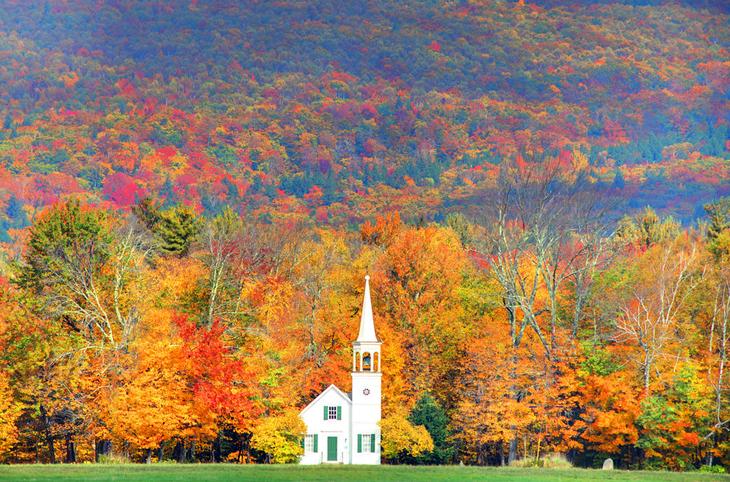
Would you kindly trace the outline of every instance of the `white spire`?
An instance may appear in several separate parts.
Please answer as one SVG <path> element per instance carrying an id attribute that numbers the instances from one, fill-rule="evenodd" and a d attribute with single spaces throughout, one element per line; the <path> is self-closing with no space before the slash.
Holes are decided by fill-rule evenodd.
<path id="1" fill-rule="evenodd" d="M 370 276 L 365 276 L 365 290 L 359 332 L 356 342 L 378 342 L 378 340 L 375 332 L 373 314 L 369 285 Z"/>

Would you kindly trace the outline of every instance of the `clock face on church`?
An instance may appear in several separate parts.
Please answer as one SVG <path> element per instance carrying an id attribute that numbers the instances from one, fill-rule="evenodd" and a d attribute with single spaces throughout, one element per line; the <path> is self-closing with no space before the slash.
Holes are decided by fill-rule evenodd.
<path id="1" fill-rule="evenodd" d="M 370 390 L 368 388 L 364 388 L 362 392 L 364 396 L 365 395 L 366 396 L 370 394 Z"/>

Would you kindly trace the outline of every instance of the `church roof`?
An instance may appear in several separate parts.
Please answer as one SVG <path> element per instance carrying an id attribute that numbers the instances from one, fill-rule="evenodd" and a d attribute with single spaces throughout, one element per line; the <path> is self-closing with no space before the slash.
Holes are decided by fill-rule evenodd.
<path id="1" fill-rule="evenodd" d="M 333 384 L 332 384 L 323 391 L 313 400 L 305 407 L 301 410 L 300 414 L 302 415 L 312 407 L 318 404 L 318 401 L 326 394 L 331 391 L 335 391 L 340 397 L 344 399 L 347 403 L 351 403 L 351 397 Z"/>
<path id="2" fill-rule="evenodd" d="M 365 288 L 363 304 L 360 325 L 358 337 L 356 341 L 359 342 L 379 342 L 375 332 L 372 306 L 370 293 L 369 282 L 370 277 L 365 275 Z"/>

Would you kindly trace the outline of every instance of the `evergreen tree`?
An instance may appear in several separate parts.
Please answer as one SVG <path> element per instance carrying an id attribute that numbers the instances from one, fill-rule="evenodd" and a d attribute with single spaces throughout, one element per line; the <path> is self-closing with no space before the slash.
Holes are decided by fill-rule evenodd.
<path id="1" fill-rule="evenodd" d="M 431 465 L 440 465 L 450 463 L 453 459 L 455 452 L 455 448 L 448 442 L 449 432 L 448 427 L 449 419 L 445 411 L 430 394 L 424 394 L 417 402 L 410 414 L 409 420 L 414 426 L 423 425 L 429 433 L 433 441 L 434 447 L 433 451 L 426 453 L 414 458 L 413 463 Z"/>
<path id="2" fill-rule="evenodd" d="M 463 246 L 469 245 L 473 240 L 473 227 L 466 217 L 460 213 L 451 213 L 446 216 L 444 224 L 455 232 L 458 236 Z"/>
<path id="3" fill-rule="evenodd" d="M 728 249 L 730 237 L 730 197 L 725 197 L 713 203 L 706 204 L 704 208 L 710 220 L 710 223 L 707 230 L 707 236 L 709 243 L 709 249 L 718 259 L 727 256 L 730 252 Z"/>
<path id="4" fill-rule="evenodd" d="M 132 210 L 135 215 L 148 229 L 153 230 L 160 220 L 160 206 L 151 197 L 145 197 L 138 202 L 132 209 Z"/>
<path id="5" fill-rule="evenodd" d="M 713 241 L 719 236 L 722 231 L 730 228 L 730 197 L 725 197 L 715 202 L 706 204 L 704 208 L 710 220 L 710 223 L 707 234 L 709 240 Z"/>
<path id="6" fill-rule="evenodd" d="M 198 222 L 196 214 L 189 207 L 183 206 L 177 206 L 170 209 L 163 211 L 159 214 L 159 220 L 152 229 L 159 243 L 160 248 L 163 252 L 183 257 L 188 254 L 190 247 L 198 232 Z"/>

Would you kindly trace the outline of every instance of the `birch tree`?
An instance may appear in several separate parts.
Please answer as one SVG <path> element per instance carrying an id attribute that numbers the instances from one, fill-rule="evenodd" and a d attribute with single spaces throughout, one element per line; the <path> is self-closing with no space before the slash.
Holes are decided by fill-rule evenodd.
<path id="1" fill-rule="evenodd" d="M 708 351 L 712 361 L 709 371 L 714 392 L 714 424 L 710 433 L 712 438 L 713 448 L 717 450 L 724 433 L 727 433 L 730 422 L 730 418 L 726 419 L 727 415 L 724 402 L 727 395 L 727 389 L 725 385 L 727 357 L 730 341 L 730 330 L 728 326 L 730 322 L 730 270 L 721 264 L 715 269 L 716 285 L 711 321 Z M 708 464 L 713 465 L 713 451 L 709 451 Z"/>
<path id="2" fill-rule="evenodd" d="M 639 363 L 645 392 L 649 393 L 652 374 L 656 362 L 669 342 L 676 334 L 677 317 L 688 296 L 697 285 L 702 277 L 693 272 L 697 258 L 696 247 L 693 245 L 686 247 L 678 240 L 667 244 L 657 245 L 644 254 L 638 265 L 639 279 L 634 288 L 632 296 L 621 308 L 616 328 L 616 340 L 620 342 L 630 342 L 639 347 L 641 355 Z"/>

